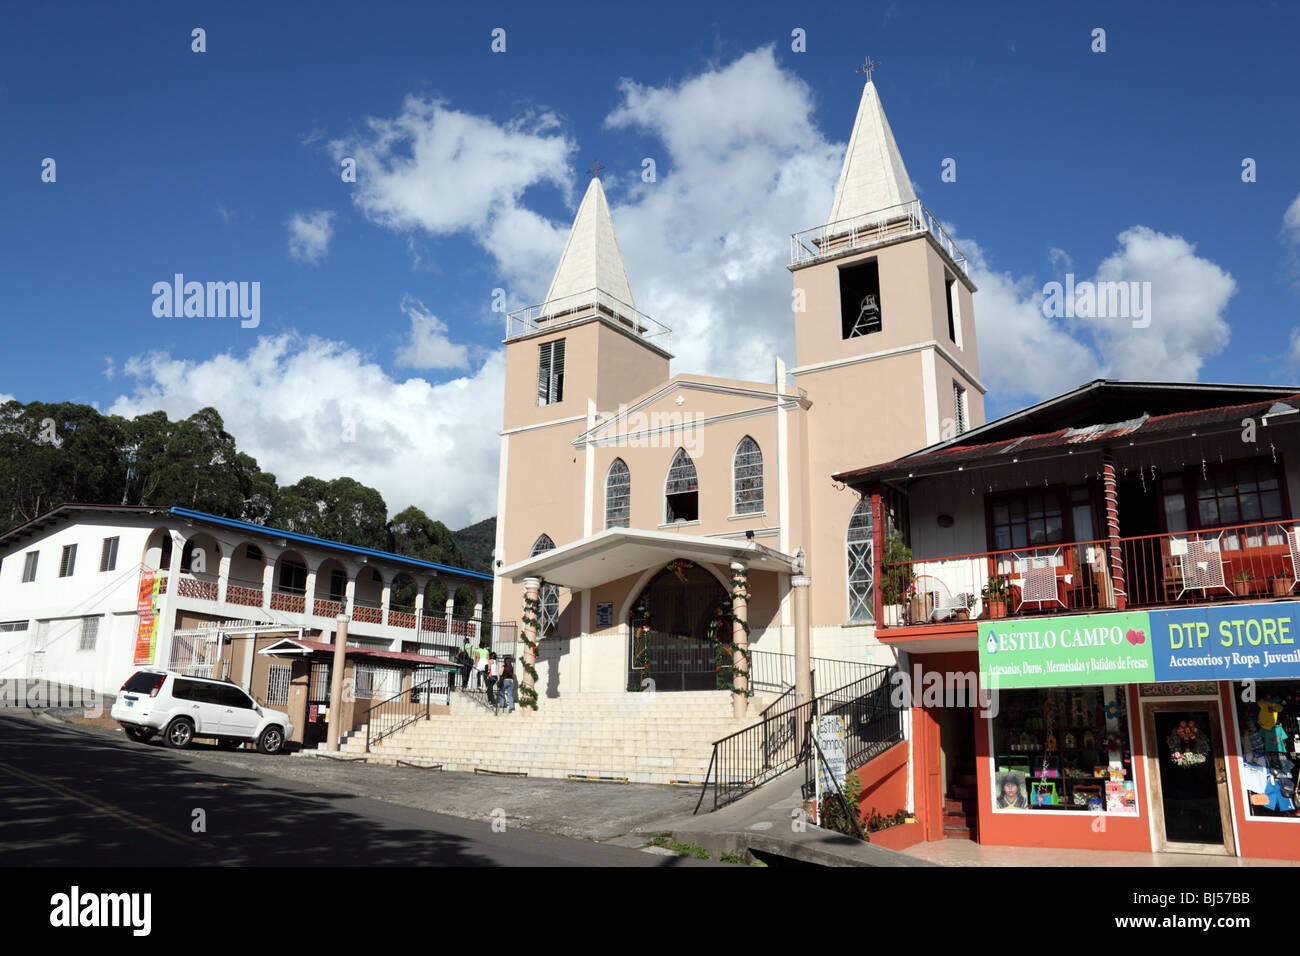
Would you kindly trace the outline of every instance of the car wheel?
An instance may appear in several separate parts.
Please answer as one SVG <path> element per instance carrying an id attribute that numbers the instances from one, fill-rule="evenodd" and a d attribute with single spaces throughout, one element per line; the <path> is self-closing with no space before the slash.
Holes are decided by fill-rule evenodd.
<path id="1" fill-rule="evenodd" d="M 154 736 L 154 732 L 152 730 L 140 728 L 126 728 L 126 732 L 131 739 L 138 742 L 146 742 Z"/>
<path id="2" fill-rule="evenodd" d="M 259 751 L 265 754 L 276 754 L 282 751 L 285 742 L 283 732 L 278 726 L 267 727 L 260 737 L 257 744 Z"/>
<path id="3" fill-rule="evenodd" d="M 179 749 L 189 748 L 193 740 L 194 732 L 193 724 L 186 718 L 177 718 L 168 725 L 165 735 L 169 746 Z"/>
<path id="4" fill-rule="evenodd" d="M 244 741 L 237 739 L 222 739 L 218 742 L 222 749 L 231 750 L 236 750 L 243 746 Z"/>

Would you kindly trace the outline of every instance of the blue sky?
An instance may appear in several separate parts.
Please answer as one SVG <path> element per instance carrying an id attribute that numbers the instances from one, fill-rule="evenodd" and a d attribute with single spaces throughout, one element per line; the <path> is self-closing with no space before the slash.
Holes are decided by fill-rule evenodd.
<path id="1" fill-rule="evenodd" d="M 241 444 L 282 480 L 346 473 L 381 488 L 393 512 L 413 501 L 455 527 L 494 512 L 502 317 L 491 311 L 492 289 L 503 288 L 512 307 L 541 299 L 593 159 L 599 158 L 638 307 L 674 328 L 675 370 L 768 379 L 774 353 L 792 361 L 787 234 L 824 221 L 862 86 L 854 67 L 868 54 L 883 63 L 875 79 L 912 181 L 971 256 L 982 371 L 991 417 L 1099 375 L 1274 383 L 1300 380 L 1294 336 L 1300 299 L 1300 134 L 1295 97 L 1300 10 L 1294 3 L 1091 5 L 856 4 L 847 13 L 776 3 L 589 5 L 560 14 L 539 5 L 270 3 L 32 4 L 9 10 L 0 43 L 0 211 L 0 308 L 10 349 L 0 392 L 22 400 L 81 401 L 126 414 L 162 407 L 175 417 L 214 403 Z M 1038 303 L 1043 285 L 1068 273 L 1154 282 L 1158 305 L 1151 330 L 1046 320 Z M 246 330 L 236 319 L 155 318 L 151 286 L 179 272 L 195 280 L 260 282 L 260 326 Z M 358 157 L 358 183 L 341 182 L 339 158 Z M 1241 182 L 1242 158 L 1257 161 L 1257 182 Z M 957 182 L 939 180 L 943 159 L 956 159 Z M 206 30 L 206 53 L 191 52 L 192 28 Z M 656 160 L 657 182 L 640 181 L 643 158 Z M 1093 28 L 1106 30 L 1106 53 L 1091 52 Z M 56 160 L 56 182 L 41 182 L 43 158 Z M 807 52 L 791 51 L 793 29 L 805 29 Z M 491 52 L 496 27 L 506 29 L 506 53 Z M 429 484 L 454 459 L 457 473 Z M 349 421 L 356 440 L 338 443 Z"/>

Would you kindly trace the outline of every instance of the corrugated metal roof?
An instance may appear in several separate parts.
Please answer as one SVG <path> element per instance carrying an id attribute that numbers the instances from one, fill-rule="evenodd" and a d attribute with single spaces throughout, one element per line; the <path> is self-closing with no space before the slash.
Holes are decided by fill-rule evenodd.
<path id="1" fill-rule="evenodd" d="M 1038 452 L 1055 450 L 1068 446 L 1098 448 L 1118 438 L 1156 439 L 1183 433 L 1195 433 L 1198 429 L 1227 426 L 1238 427 L 1244 418 L 1261 419 L 1281 414 L 1290 416 L 1300 410 L 1300 391 L 1280 400 L 1271 398 L 1256 402 L 1151 416 L 1145 415 L 1121 422 L 1082 427 L 1071 427 L 978 445 L 957 445 L 919 453 L 877 465 L 835 474 L 833 479 L 857 486 L 872 481 L 895 480 L 917 474 L 936 475 L 956 471 L 970 465 L 999 462 Z"/>

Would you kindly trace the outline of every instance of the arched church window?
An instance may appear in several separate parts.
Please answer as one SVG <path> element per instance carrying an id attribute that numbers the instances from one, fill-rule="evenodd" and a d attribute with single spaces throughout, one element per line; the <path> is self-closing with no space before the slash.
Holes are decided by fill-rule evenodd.
<path id="1" fill-rule="evenodd" d="M 738 445 L 733 459 L 734 489 L 734 501 L 733 510 L 736 515 L 761 513 L 764 509 L 762 453 L 756 441 L 751 436 L 745 436 Z"/>
<path id="2" fill-rule="evenodd" d="M 665 488 L 665 523 L 692 521 L 698 520 L 699 515 L 698 500 L 698 477 L 693 461 L 683 448 L 679 448 L 674 455 L 668 473 Z"/>
<path id="3" fill-rule="evenodd" d="M 559 613 L 559 590 L 557 585 L 544 584 L 539 597 L 540 607 L 539 636 L 550 636 L 554 634 L 557 626 Z M 555 549 L 555 545 L 552 539 L 546 534 L 542 534 L 535 543 L 530 553 L 530 557 Z"/>
<path id="4" fill-rule="evenodd" d="M 616 458 L 608 470 L 605 489 L 605 528 L 630 527 L 630 472 L 625 462 L 620 458 Z"/>
<path id="5" fill-rule="evenodd" d="M 862 498 L 853 512 L 849 522 L 846 538 L 849 621 L 874 623 L 873 590 L 873 530 L 870 498 Z"/>

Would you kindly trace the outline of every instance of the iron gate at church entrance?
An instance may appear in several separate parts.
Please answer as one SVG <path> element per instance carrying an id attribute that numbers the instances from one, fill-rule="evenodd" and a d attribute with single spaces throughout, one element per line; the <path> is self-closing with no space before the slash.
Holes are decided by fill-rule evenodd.
<path id="1" fill-rule="evenodd" d="M 714 690 L 719 684 L 718 644 L 711 631 L 718 609 L 730 606 L 727 593 L 716 577 L 691 561 L 673 561 L 651 581 L 634 604 L 630 622 L 632 637 L 629 650 L 629 690 L 646 690 L 652 685 L 657 690 Z M 729 655 L 721 673 L 723 682 L 730 683 L 731 670 Z M 729 640 L 732 626 L 727 621 L 722 633 Z"/>

